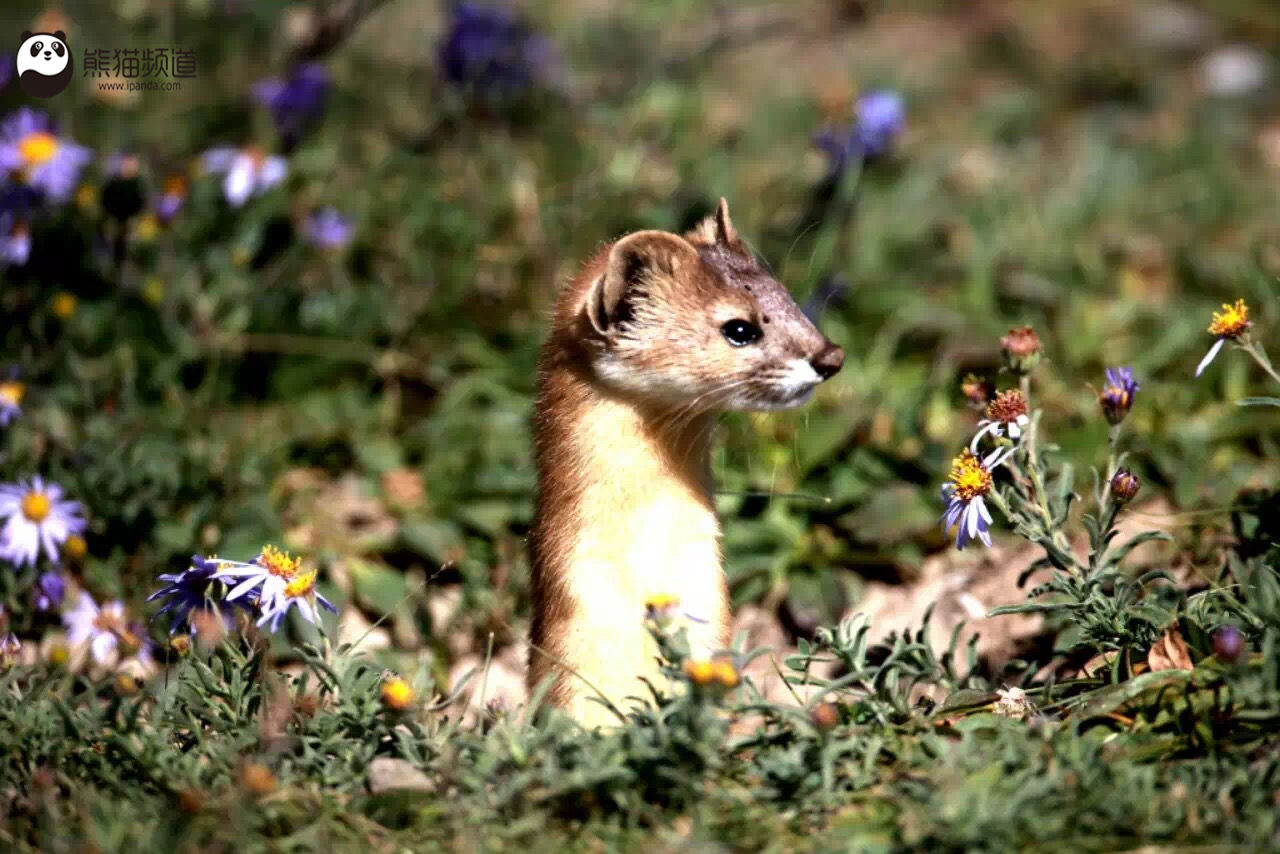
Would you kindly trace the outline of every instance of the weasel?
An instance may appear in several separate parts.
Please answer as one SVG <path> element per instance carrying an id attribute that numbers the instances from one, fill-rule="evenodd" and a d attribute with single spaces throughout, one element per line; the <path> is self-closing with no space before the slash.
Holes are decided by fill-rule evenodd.
<path id="1" fill-rule="evenodd" d="M 620 711 L 628 709 L 627 697 L 648 696 L 642 676 L 661 686 L 656 644 L 643 625 L 645 599 L 662 594 L 674 595 L 690 619 L 689 640 L 694 656 L 705 656 L 730 644 L 730 603 L 721 555 L 710 464 L 713 419 L 720 410 L 781 410 L 805 403 L 820 383 L 840 371 L 845 353 L 820 333 L 737 235 L 723 198 L 716 212 L 684 236 L 656 230 L 637 231 L 601 248 L 558 296 L 550 335 L 541 352 L 534 423 L 538 492 L 530 540 L 533 610 L 528 681 L 531 692 L 549 680 L 548 700 L 587 726 L 618 724 L 618 717 L 594 698 L 602 694 Z"/>

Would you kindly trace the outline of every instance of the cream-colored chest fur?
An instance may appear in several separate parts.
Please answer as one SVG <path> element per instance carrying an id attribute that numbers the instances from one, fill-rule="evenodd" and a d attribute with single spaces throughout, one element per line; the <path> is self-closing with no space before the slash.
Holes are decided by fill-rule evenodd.
<path id="1" fill-rule="evenodd" d="M 679 596 L 681 610 L 692 617 L 689 633 L 693 654 L 705 656 L 717 648 L 728 611 L 718 539 L 720 530 L 711 504 L 709 476 L 694 465 L 686 468 L 680 447 L 664 448 L 645 430 L 636 412 L 625 405 L 601 400 L 587 410 L 575 429 L 578 455 L 583 464 L 579 509 L 580 518 L 567 567 L 575 614 L 564 649 L 568 662 L 621 709 L 628 695 L 648 695 L 638 676 L 646 676 L 665 689 L 654 659 L 658 649 L 643 626 L 644 602 L 658 593 Z M 587 723 L 609 721 L 598 706 L 575 693 L 573 712 Z M 696 459 L 703 448 L 688 448 L 689 459 Z"/>

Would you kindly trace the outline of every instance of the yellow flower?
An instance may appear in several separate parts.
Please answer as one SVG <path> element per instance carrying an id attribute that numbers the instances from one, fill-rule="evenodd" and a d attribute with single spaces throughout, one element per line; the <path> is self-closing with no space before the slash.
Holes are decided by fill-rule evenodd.
<path id="1" fill-rule="evenodd" d="M 403 711 L 410 707 L 414 699 L 414 693 L 410 685 L 402 678 L 392 675 L 383 680 L 380 692 L 382 703 L 389 708 L 396 711 Z"/>
<path id="2" fill-rule="evenodd" d="M 96 207 L 98 200 L 98 193 L 96 188 L 89 184 L 83 184 L 76 190 L 75 201 L 77 207 L 86 212 L 92 212 Z"/>
<path id="3" fill-rule="evenodd" d="M 1219 337 L 1236 339 L 1251 326 L 1248 307 L 1242 299 L 1238 299 L 1234 304 L 1222 304 L 1222 312 L 1213 312 L 1212 321 L 1208 328 L 1208 332 Z"/>
<path id="4" fill-rule="evenodd" d="M 740 682 L 740 674 L 732 661 L 726 658 L 717 658 L 712 663 L 714 679 L 722 688 L 729 689 L 737 687 Z"/>
<path id="5" fill-rule="evenodd" d="M 77 307 L 77 300 L 75 296 L 66 292 L 60 292 L 53 297 L 51 304 L 51 309 L 54 315 L 63 320 L 67 320 L 73 316 Z"/>
<path id="6" fill-rule="evenodd" d="M 160 229 L 160 225 L 156 216 L 151 213 L 147 213 L 140 216 L 134 225 L 133 232 L 133 236 L 136 241 L 143 243 L 148 243 L 154 240 L 158 234 Z"/>
<path id="7" fill-rule="evenodd" d="M 25 384 L 17 381 L 4 381 L 0 383 L 0 402 L 14 406 L 20 405 L 25 394 L 26 389 Z"/>
<path id="8" fill-rule="evenodd" d="M 157 276 L 151 276 L 144 280 L 142 287 L 142 295 L 145 301 L 152 305 L 158 305 L 163 302 L 166 289 L 164 280 Z"/>
<path id="9" fill-rule="evenodd" d="M 688 659 L 683 664 L 683 672 L 693 685 L 704 686 L 710 684 L 716 677 L 716 668 L 712 661 L 702 659 Z"/>
<path id="10" fill-rule="evenodd" d="M 87 543 L 83 536 L 75 534 L 71 534 L 64 543 L 64 554 L 76 561 L 83 559 L 87 553 Z"/>

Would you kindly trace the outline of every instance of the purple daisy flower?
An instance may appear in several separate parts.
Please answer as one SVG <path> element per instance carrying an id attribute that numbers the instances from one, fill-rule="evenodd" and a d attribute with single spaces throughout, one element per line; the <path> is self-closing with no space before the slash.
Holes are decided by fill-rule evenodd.
<path id="1" fill-rule="evenodd" d="M 548 79 L 557 61 L 554 49 L 549 40 L 533 32 L 525 22 L 505 10 L 462 1 L 453 7 L 450 21 L 439 50 L 440 63 L 445 76 L 451 83 L 497 94 L 517 93 Z"/>
<path id="2" fill-rule="evenodd" d="M 42 547 L 49 560 L 55 562 L 59 559 L 59 548 L 70 535 L 82 533 L 86 526 L 83 514 L 83 507 L 78 501 L 64 500 L 62 488 L 55 483 L 43 481 L 38 475 L 28 481 L 11 484 L 0 484 L 0 518 L 8 518 L 0 534 L 0 558 L 19 567 L 35 564 Z"/>
<path id="3" fill-rule="evenodd" d="M 170 634 L 174 634 L 185 623 L 193 634 L 197 631 L 198 620 L 194 618 L 199 613 L 220 613 L 226 623 L 230 624 L 233 606 L 224 600 L 225 588 L 215 576 L 222 565 L 215 560 L 193 555 L 189 567 L 180 573 L 161 574 L 158 580 L 167 582 L 167 586 L 149 596 L 147 602 L 164 599 L 164 604 L 152 618 L 171 612 Z M 235 603 L 247 607 L 249 603 Z"/>
<path id="4" fill-rule="evenodd" d="M 148 643 L 140 626 L 128 622 L 122 601 L 115 600 L 99 606 L 88 592 L 81 591 L 73 608 L 64 614 L 63 623 L 67 630 L 67 642 L 74 647 L 88 645 L 92 659 L 98 665 L 113 665 L 130 656 L 135 656 L 139 662 L 148 668 L 152 662 Z"/>
<path id="5" fill-rule="evenodd" d="M 350 219 L 346 218 L 335 207 L 326 207 L 312 213 L 305 222 L 304 233 L 307 240 L 313 245 L 321 249 L 333 251 L 344 248 L 350 241 L 354 232 L 354 226 Z"/>
<path id="6" fill-rule="evenodd" d="M 254 84 L 252 91 L 254 99 L 270 112 L 278 130 L 288 145 L 293 145 L 302 131 L 323 116 L 326 96 L 330 86 L 330 76 L 322 64 L 313 62 L 303 64 L 294 69 L 288 77 L 267 79 Z"/>
<path id="7" fill-rule="evenodd" d="M 56 134 L 48 117 L 23 106 L 0 125 L 0 169 L 16 174 L 23 183 L 41 192 L 55 202 L 63 202 L 71 196 L 82 170 L 92 157 L 91 150 Z"/>
<path id="8" fill-rule="evenodd" d="M 6 426 L 22 414 L 21 404 L 26 391 L 26 385 L 16 379 L 0 380 L 0 427 Z"/>
<path id="9" fill-rule="evenodd" d="M 966 448 L 953 462 L 948 484 L 942 486 L 942 499 L 948 503 L 943 518 L 944 531 L 949 531 L 953 526 L 957 528 L 956 543 L 957 549 L 963 549 L 972 539 L 977 539 L 989 547 L 992 543 L 989 531 L 992 518 L 983 500 L 993 487 L 992 471 L 998 466 L 1014 451 L 1011 447 L 994 451 L 982 460 Z"/>
<path id="10" fill-rule="evenodd" d="M 62 576 L 55 572 L 45 572 L 38 577 L 33 591 L 33 602 L 36 609 L 40 611 L 50 611 L 55 610 L 62 605 L 65 594 L 66 583 Z"/>
<path id="11" fill-rule="evenodd" d="M 1127 415 L 1131 409 L 1137 392 L 1141 387 L 1134 378 L 1131 367 L 1120 367 L 1105 369 L 1106 385 L 1099 396 L 1099 403 L 1108 422 L 1113 425 L 1119 424 Z"/>
<path id="12" fill-rule="evenodd" d="M 852 125 L 842 130 L 823 130 L 814 137 L 814 144 L 828 156 L 828 174 L 832 176 L 842 173 L 851 159 L 880 157 L 887 153 L 905 126 L 905 108 L 903 100 L 897 93 L 885 90 L 877 90 L 860 97 L 855 105 L 856 118 Z"/>
<path id="13" fill-rule="evenodd" d="M 225 175 L 223 187 L 225 199 L 234 207 L 240 207 L 251 197 L 263 194 L 283 181 L 288 171 L 287 161 L 283 157 L 268 154 L 261 149 L 253 146 L 247 146 L 242 148 L 218 147 L 207 151 L 202 155 L 201 164 L 206 173 Z"/>

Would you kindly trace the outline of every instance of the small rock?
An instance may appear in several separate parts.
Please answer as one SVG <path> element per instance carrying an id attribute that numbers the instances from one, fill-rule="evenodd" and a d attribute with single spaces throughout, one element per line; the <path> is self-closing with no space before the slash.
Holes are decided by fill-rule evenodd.
<path id="1" fill-rule="evenodd" d="M 376 794 L 392 790 L 431 792 L 436 791 L 436 783 L 429 777 L 409 762 L 405 760 L 386 757 L 378 757 L 371 762 L 368 773 L 368 787 L 371 793 Z"/>

